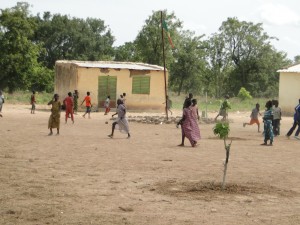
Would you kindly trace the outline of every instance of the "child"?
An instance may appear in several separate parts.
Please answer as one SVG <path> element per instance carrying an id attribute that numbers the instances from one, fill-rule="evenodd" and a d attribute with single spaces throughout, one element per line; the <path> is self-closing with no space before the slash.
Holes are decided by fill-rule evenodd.
<path id="1" fill-rule="evenodd" d="M 120 99 L 118 99 L 117 102 L 117 112 L 111 116 L 114 117 L 114 115 L 118 115 L 118 117 L 116 121 L 112 123 L 112 133 L 107 137 L 113 138 L 115 128 L 117 124 L 118 124 L 120 131 L 123 131 L 128 134 L 127 138 L 129 138 L 131 137 L 129 131 L 129 126 L 128 122 L 126 118 L 126 107 L 124 105 L 122 100 Z"/>
<path id="2" fill-rule="evenodd" d="M 35 114 L 35 106 L 36 102 L 35 97 L 35 91 L 32 91 L 31 100 L 32 101 L 30 101 L 32 106 L 31 110 L 31 114 Z"/>
<path id="3" fill-rule="evenodd" d="M 260 123 L 258 119 L 258 115 L 262 116 L 261 115 L 260 111 L 259 113 L 260 107 L 261 106 L 257 103 L 255 108 L 253 109 L 251 114 L 250 117 L 251 119 L 249 123 L 243 123 L 243 127 L 245 127 L 247 125 L 254 125 L 252 124 L 256 123 L 258 127 L 258 132 L 260 132 Z"/>
<path id="4" fill-rule="evenodd" d="M 52 129 L 55 128 L 57 128 L 57 135 L 59 135 L 60 123 L 60 114 L 61 104 L 59 100 L 59 96 L 58 94 L 54 94 L 54 96 L 52 100 L 48 103 L 48 105 L 52 105 L 50 119 L 49 117 L 48 125 L 48 129 L 50 129 L 50 133 L 47 135 L 52 135 L 53 133 Z"/>
<path id="5" fill-rule="evenodd" d="M 227 120 L 228 116 L 228 114 L 227 110 L 230 109 L 231 109 L 230 102 L 229 104 L 228 98 L 229 100 L 229 95 L 226 95 L 224 100 L 221 105 L 220 108 L 218 115 L 215 118 L 215 122 L 219 116 L 222 116 L 223 117 L 222 120 L 223 121 Z"/>
<path id="6" fill-rule="evenodd" d="M 65 106 L 66 113 L 65 118 L 65 123 L 67 123 L 67 119 L 69 118 L 69 114 L 71 115 L 71 119 L 74 125 L 73 109 L 74 103 L 73 99 L 72 94 L 73 93 L 69 92 L 67 97 L 65 98 L 63 102 Z"/>
<path id="7" fill-rule="evenodd" d="M 270 140 L 270 146 L 274 145 L 273 144 L 273 137 L 274 137 L 273 133 L 273 129 L 272 125 L 273 117 L 272 105 L 272 101 L 268 101 L 265 106 L 266 108 L 263 118 L 264 126 L 264 143 L 260 145 L 267 145 L 267 141 Z"/>
<path id="8" fill-rule="evenodd" d="M 281 135 L 280 134 L 280 128 L 281 112 L 281 107 L 280 109 L 278 100 L 274 100 L 275 109 L 274 107 L 273 112 L 274 113 L 273 120 L 273 131 L 275 136 Z"/>
<path id="9" fill-rule="evenodd" d="M 300 98 L 299 100 L 299 104 L 295 107 L 294 120 L 293 125 L 290 129 L 286 135 L 286 137 L 288 137 L 289 138 L 292 134 L 298 125 L 298 128 L 297 129 L 294 137 L 299 140 L 300 140 L 299 136 L 300 130 Z"/>
<path id="10" fill-rule="evenodd" d="M 107 97 L 104 104 L 105 110 L 105 114 L 103 115 L 107 115 L 110 111 L 110 96 L 107 96 Z M 122 102 L 124 101 L 122 100 L 121 100 Z"/>
<path id="11" fill-rule="evenodd" d="M 192 99 L 192 104 L 191 108 L 193 113 L 194 118 L 197 120 L 201 119 L 200 118 L 199 113 L 198 111 L 200 110 L 198 110 L 197 101 L 196 99 Z"/>
<path id="12" fill-rule="evenodd" d="M 87 92 L 87 95 L 82 102 L 81 105 L 85 102 L 84 101 L 86 102 L 86 111 L 83 116 L 85 119 L 85 115 L 88 114 L 88 118 L 90 119 L 90 114 L 92 105 L 91 102 L 90 92 Z"/>
<path id="13" fill-rule="evenodd" d="M 126 107 L 126 93 L 124 93 L 122 94 L 123 98 L 122 101 L 123 99 L 123 103 Z"/>

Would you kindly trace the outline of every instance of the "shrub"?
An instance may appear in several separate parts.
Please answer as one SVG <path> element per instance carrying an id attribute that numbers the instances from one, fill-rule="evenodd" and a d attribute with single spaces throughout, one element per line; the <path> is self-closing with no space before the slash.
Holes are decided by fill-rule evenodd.
<path id="1" fill-rule="evenodd" d="M 252 99 L 252 96 L 251 96 L 249 91 L 248 91 L 243 87 L 242 86 L 237 96 L 239 99 L 244 100 L 248 99 Z"/>

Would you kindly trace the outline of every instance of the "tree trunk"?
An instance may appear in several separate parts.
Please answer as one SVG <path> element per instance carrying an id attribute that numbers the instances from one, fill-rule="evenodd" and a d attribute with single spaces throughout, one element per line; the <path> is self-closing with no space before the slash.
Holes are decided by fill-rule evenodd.
<path id="1" fill-rule="evenodd" d="M 230 151 L 230 149 L 232 141 L 231 140 L 230 144 L 227 145 L 226 142 L 226 138 L 224 138 L 224 142 L 226 153 L 226 157 L 224 165 L 224 171 L 223 175 L 222 190 L 226 189 L 225 188 L 225 183 L 226 179 L 227 167 L 229 159 Z"/>
<path id="2" fill-rule="evenodd" d="M 179 85 L 178 91 L 178 95 L 179 97 L 182 89 L 184 78 L 185 77 L 182 77 Z"/>

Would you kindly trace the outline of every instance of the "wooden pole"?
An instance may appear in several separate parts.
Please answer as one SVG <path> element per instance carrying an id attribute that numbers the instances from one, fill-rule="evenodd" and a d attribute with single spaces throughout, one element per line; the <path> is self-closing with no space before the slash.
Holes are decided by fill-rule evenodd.
<path id="1" fill-rule="evenodd" d="M 161 26 L 162 38 L 162 42 L 163 56 L 164 70 L 164 74 L 165 90 L 165 107 L 166 117 L 168 121 L 168 109 L 167 104 L 168 104 L 167 100 L 168 102 L 167 95 L 167 87 L 166 70 L 165 55 L 164 40 L 163 23 L 163 13 L 161 10 Z"/>

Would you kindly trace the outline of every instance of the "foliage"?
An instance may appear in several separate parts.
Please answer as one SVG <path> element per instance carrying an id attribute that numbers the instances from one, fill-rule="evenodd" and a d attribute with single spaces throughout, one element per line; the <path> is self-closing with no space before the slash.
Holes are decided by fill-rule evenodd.
<path id="1" fill-rule="evenodd" d="M 142 62 L 157 65 L 163 66 L 164 64 L 163 60 L 162 47 L 162 41 L 161 18 L 161 11 L 153 11 L 152 15 L 146 19 L 145 24 L 140 31 L 137 36 L 134 42 L 138 56 L 138 57 Z M 177 46 L 178 32 L 177 30 L 182 28 L 182 21 L 178 20 L 174 13 L 168 13 L 166 9 L 162 13 L 164 19 L 168 25 L 168 29 L 175 46 Z M 167 67 L 170 65 L 173 60 L 171 48 L 169 44 L 165 44 L 165 55 Z M 168 43 L 167 37 L 168 36 L 164 35 L 165 41 L 164 43 Z"/>
<path id="2" fill-rule="evenodd" d="M 224 123 L 221 122 L 217 123 L 213 129 L 214 135 L 216 135 L 221 139 L 226 139 L 228 136 L 230 131 L 229 124 L 230 123 Z"/>
<path id="3" fill-rule="evenodd" d="M 224 95 L 237 96 L 242 86 L 251 93 L 253 97 L 277 97 L 278 93 L 279 74 L 277 70 L 293 63 L 287 59 L 286 53 L 277 51 L 270 43 L 277 38 L 268 36 L 264 31 L 260 23 L 256 24 L 234 18 L 229 18 L 222 23 L 218 31 L 207 38 L 203 35 L 196 36 L 193 31 L 183 30 L 183 22 L 178 19 L 174 13 L 168 13 L 166 9 L 162 13 L 175 47 L 173 50 L 168 43 L 166 34 L 162 43 L 161 16 L 161 11 L 153 11 L 148 18 L 133 42 L 129 42 L 117 47 L 113 47 L 114 39 L 110 30 L 103 20 L 91 18 L 83 19 L 46 12 L 41 17 L 38 13 L 35 17 L 30 14 L 28 3 L 20 2 L 14 7 L 1 10 L 0 17 L 0 89 L 8 88 L 10 92 L 17 90 L 24 90 L 28 89 L 52 91 L 53 87 L 55 60 L 111 60 L 140 62 L 164 66 L 162 44 L 165 43 L 165 62 L 169 77 L 169 88 L 178 94 L 191 92 L 195 95 L 202 95 L 206 93 L 211 97 L 219 98 Z M 299 56 L 295 56 L 294 62 L 299 64 Z"/>
<path id="4" fill-rule="evenodd" d="M 70 18 L 69 16 L 57 14 L 51 15 L 50 12 L 45 12 L 42 18 L 38 14 L 35 18 L 38 25 L 35 34 L 35 41 L 43 44 L 45 51 L 41 54 L 40 59 L 49 69 L 53 69 L 56 60 L 84 60 L 88 61 L 107 60 L 111 60 L 114 54 L 114 50 L 112 46 L 114 39 L 109 28 L 107 28 L 102 20 L 98 19 L 88 18 L 86 20 L 75 18 Z"/>
<path id="5" fill-rule="evenodd" d="M 243 101 L 244 100 L 248 99 L 252 99 L 252 95 L 251 97 L 249 90 L 248 92 L 244 87 L 241 87 L 241 88 L 237 96 L 237 97 Z"/>
<path id="6" fill-rule="evenodd" d="M 20 88 L 27 89 L 30 85 L 30 77 L 33 72 L 39 65 L 37 61 L 41 46 L 35 43 L 30 40 L 33 35 L 36 24 L 29 16 L 28 5 L 27 3 L 18 3 L 16 7 L 9 9 L 2 10 L 0 17 L 0 88 L 8 88 L 10 92 Z"/>
<path id="7" fill-rule="evenodd" d="M 203 37 L 195 36 L 193 32 L 189 31 L 185 31 L 180 34 L 180 40 L 177 44 L 177 48 L 173 55 L 174 61 L 170 66 L 171 70 L 170 85 L 174 91 L 178 91 L 178 95 L 180 95 L 181 91 L 188 92 L 200 93 L 199 87 L 201 87 L 201 72 L 204 71 L 206 62 L 205 61 L 203 46 L 201 39 Z"/>

